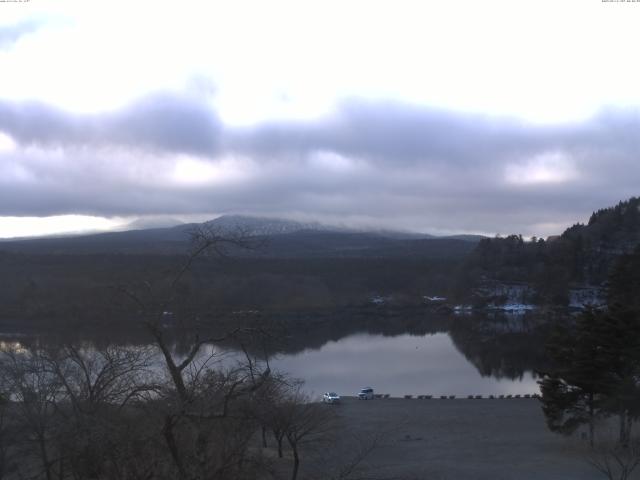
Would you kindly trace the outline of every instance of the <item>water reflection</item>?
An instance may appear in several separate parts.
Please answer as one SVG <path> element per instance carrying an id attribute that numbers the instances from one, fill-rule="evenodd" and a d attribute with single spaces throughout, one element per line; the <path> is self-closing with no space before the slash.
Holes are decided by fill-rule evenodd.
<path id="1" fill-rule="evenodd" d="M 544 369 L 548 366 L 544 348 L 545 339 L 555 321 L 536 315 L 500 315 L 482 319 L 474 318 L 464 322 L 460 321 L 453 324 L 449 332 L 455 346 L 478 371 L 483 376 L 490 376 L 515 380 L 522 379 L 527 372 Z"/>
<path id="2" fill-rule="evenodd" d="M 342 394 L 352 394 L 362 387 L 370 384 L 380 393 L 396 395 L 488 395 L 533 393 L 538 390 L 532 372 L 545 366 L 544 339 L 552 322 L 536 315 L 440 316 L 427 313 L 423 310 L 381 311 L 365 311 L 361 309 L 314 315 L 254 319 L 273 334 L 269 344 L 245 342 L 243 346 L 259 357 L 266 351 L 273 359 L 270 365 L 306 381 L 308 389 L 318 393 L 325 391 L 337 391 Z M 148 345 L 150 337 L 144 330 L 126 329 L 119 331 L 80 331 L 12 336 L 0 335 L 4 342 L 17 341 L 25 347 L 54 348 L 58 345 L 72 343 L 88 348 L 102 348 L 109 344 L 140 346 Z M 166 334 L 172 336 L 175 354 L 186 355 L 192 344 L 194 333 L 168 329 Z M 227 352 L 222 362 L 227 364 L 243 358 L 244 354 L 236 352 L 237 343 L 227 342 L 208 349 L 220 353 Z M 217 324 L 216 337 L 226 328 Z"/>
<path id="3" fill-rule="evenodd" d="M 522 394 L 537 392 L 537 386 L 531 372 L 523 372 L 519 380 L 481 376 L 476 368 L 458 351 L 449 335 L 443 332 L 430 335 L 416 336 L 406 334 L 390 337 L 380 335 L 358 334 L 327 343 L 320 349 L 308 350 L 292 355 L 283 355 L 273 364 L 278 368 L 304 379 L 309 390 L 319 393 L 326 391 L 336 391 L 343 395 L 354 395 L 360 387 L 371 385 L 378 392 L 399 396 L 407 394 L 456 395 Z"/>

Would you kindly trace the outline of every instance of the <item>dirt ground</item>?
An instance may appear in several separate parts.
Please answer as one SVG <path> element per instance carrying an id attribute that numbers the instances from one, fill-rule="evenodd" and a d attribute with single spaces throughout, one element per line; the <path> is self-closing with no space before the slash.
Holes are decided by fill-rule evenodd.
<path id="1" fill-rule="evenodd" d="M 575 439 L 566 439 L 547 430 L 539 402 L 535 399 L 455 400 L 381 399 L 362 401 L 345 397 L 340 405 L 325 405 L 338 413 L 341 435 L 345 437 L 354 435 L 362 439 L 380 437 L 380 445 L 367 457 L 359 476 L 369 478 L 443 480 L 483 479 L 552 480 L 593 480 L 605 478 L 587 463 L 583 441 Z M 326 461 L 338 464 L 348 462 L 353 453 L 352 449 L 339 446 L 338 442 L 326 451 Z"/>

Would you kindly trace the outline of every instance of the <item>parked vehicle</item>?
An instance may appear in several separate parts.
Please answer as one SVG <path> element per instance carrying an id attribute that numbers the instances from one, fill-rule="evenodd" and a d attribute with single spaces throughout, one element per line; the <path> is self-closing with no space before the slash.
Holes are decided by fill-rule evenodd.
<path id="1" fill-rule="evenodd" d="M 374 392 L 373 388 L 369 387 L 364 387 L 366 388 L 361 389 L 359 393 L 358 394 L 358 398 L 362 400 L 372 400 L 374 397 Z"/>
<path id="2" fill-rule="evenodd" d="M 340 397 L 337 393 L 333 392 L 328 392 L 323 394 L 322 401 L 325 403 L 335 404 L 340 402 Z"/>

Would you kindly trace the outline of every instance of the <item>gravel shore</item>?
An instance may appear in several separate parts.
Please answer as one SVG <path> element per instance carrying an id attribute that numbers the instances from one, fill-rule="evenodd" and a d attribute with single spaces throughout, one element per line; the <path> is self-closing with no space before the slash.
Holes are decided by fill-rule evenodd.
<path id="1" fill-rule="evenodd" d="M 344 398 L 340 405 L 326 405 L 338 413 L 341 434 L 345 436 L 352 434 L 364 439 L 380 435 L 380 445 L 367 457 L 364 473 L 369 478 L 444 480 L 481 479 L 554 480 L 593 480 L 605 478 L 586 462 L 584 443 L 576 439 L 568 439 L 549 432 L 545 424 L 539 401 L 532 399 L 432 400 L 404 399 L 395 398 L 360 401 L 354 398 Z M 349 449 L 335 447 L 329 458 L 337 463 L 348 461 Z"/>

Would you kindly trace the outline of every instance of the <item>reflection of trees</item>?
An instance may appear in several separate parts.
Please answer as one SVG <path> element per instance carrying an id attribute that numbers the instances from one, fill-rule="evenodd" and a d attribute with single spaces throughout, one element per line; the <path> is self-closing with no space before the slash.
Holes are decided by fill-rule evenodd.
<path id="1" fill-rule="evenodd" d="M 286 333 L 284 341 L 274 347 L 272 353 L 291 354 L 296 354 L 309 349 L 318 350 L 328 343 L 338 341 L 351 335 L 362 333 L 392 337 L 407 334 L 418 336 L 446 332 L 450 321 L 442 316 L 425 315 L 424 310 L 414 308 L 410 309 L 381 310 L 377 308 L 353 308 L 325 314 L 302 317 L 297 315 L 281 319 L 280 326 Z"/>
<path id="2" fill-rule="evenodd" d="M 491 376 L 498 378 L 521 379 L 525 372 L 539 370 L 546 365 L 544 343 L 548 330 L 549 323 L 540 316 L 528 315 L 505 315 L 480 318 L 474 317 L 457 318 L 451 325 L 449 333 L 455 346 L 465 357 L 468 361 L 474 365 L 482 376 Z"/>
<path id="3" fill-rule="evenodd" d="M 515 379 L 521 378 L 525 372 L 541 369 L 545 366 L 544 343 L 549 321 L 534 315 L 508 315 L 449 317 L 426 312 L 420 308 L 402 308 L 355 307 L 336 311 L 305 312 L 271 315 L 251 313 L 227 319 L 205 333 L 214 334 L 218 331 L 229 330 L 229 325 L 260 326 L 265 330 L 273 332 L 272 340 L 267 339 L 255 344 L 248 342 L 243 346 L 252 354 L 279 354 L 294 355 L 308 349 L 319 349 L 329 342 L 335 342 L 354 334 L 363 333 L 393 337 L 406 334 L 421 336 L 438 333 L 449 333 L 455 346 L 477 369 L 482 376 Z M 66 343 L 82 343 L 100 349 L 112 344 L 129 345 L 145 345 L 148 341 L 148 335 L 141 329 L 92 330 L 78 330 L 13 337 L 13 339 L 28 347 L 56 346 Z M 176 355 L 185 355 L 189 350 L 193 338 L 178 328 L 168 328 L 167 333 Z M 220 347 L 232 349 L 238 346 L 224 343 Z"/>
<path id="4" fill-rule="evenodd" d="M 285 342 L 273 346 L 271 353 L 296 354 L 308 349 L 319 349 L 329 342 L 336 341 L 351 335 L 361 333 L 388 336 L 410 335 L 421 336 L 439 333 L 448 333 L 457 349 L 474 365 L 482 376 L 492 376 L 498 378 L 521 379 L 525 372 L 541 369 L 546 365 L 544 343 L 549 323 L 548 319 L 533 315 L 504 315 L 457 317 L 452 318 L 431 313 L 426 315 L 423 309 L 405 309 L 385 310 L 373 309 L 354 309 L 331 314 L 281 319 L 280 325 L 287 333 Z"/>
<path id="5" fill-rule="evenodd" d="M 261 328 L 272 333 L 272 341 L 262 341 L 256 344 L 246 343 L 247 349 L 253 353 L 263 353 L 264 347 L 272 354 L 296 354 L 308 349 L 321 349 L 327 342 L 336 341 L 353 334 L 364 333 L 394 336 L 409 334 L 418 336 L 446 332 L 450 323 L 448 318 L 425 313 L 423 309 L 409 308 L 382 309 L 377 307 L 356 307 L 330 311 L 283 313 L 270 315 L 253 313 L 224 318 L 215 323 L 204 322 L 199 332 L 210 336 L 241 327 Z M 67 343 L 84 344 L 99 348 L 115 344 L 136 346 L 148 344 L 149 340 L 148 334 L 144 329 L 132 327 L 117 329 L 66 329 L 35 331 L 13 335 L 1 335 L 0 338 L 9 341 L 17 341 L 26 347 L 55 346 Z M 187 354 L 193 340 L 190 329 L 166 328 L 166 333 L 171 340 L 172 346 L 177 354 Z M 233 347 L 222 342 L 222 346 Z"/>

